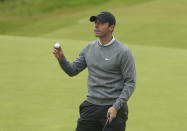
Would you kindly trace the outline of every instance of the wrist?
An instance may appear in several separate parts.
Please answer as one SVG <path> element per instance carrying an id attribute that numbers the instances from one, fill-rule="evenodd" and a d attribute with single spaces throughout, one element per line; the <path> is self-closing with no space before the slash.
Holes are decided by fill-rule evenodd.
<path id="1" fill-rule="evenodd" d="M 117 113 L 118 109 L 114 106 L 111 107 L 115 110 L 116 110 Z"/>
<path id="2" fill-rule="evenodd" d="M 64 58 L 64 55 L 60 55 L 59 58 L 56 59 L 60 60 Z"/>

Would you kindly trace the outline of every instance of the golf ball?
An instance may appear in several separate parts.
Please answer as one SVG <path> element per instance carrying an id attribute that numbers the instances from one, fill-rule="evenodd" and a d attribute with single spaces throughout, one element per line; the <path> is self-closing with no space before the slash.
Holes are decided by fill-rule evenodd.
<path id="1" fill-rule="evenodd" d="M 58 42 L 55 44 L 55 48 L 60 48 L 60 44 Z"/>

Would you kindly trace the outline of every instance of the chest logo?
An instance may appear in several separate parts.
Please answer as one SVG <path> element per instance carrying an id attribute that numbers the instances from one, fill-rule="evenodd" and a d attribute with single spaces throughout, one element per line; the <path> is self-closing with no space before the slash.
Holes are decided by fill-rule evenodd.
<path id="1" fill-rule="evenodd" d="M 109 58 L 105 58 L 106 61 L 111 60 Z"/>

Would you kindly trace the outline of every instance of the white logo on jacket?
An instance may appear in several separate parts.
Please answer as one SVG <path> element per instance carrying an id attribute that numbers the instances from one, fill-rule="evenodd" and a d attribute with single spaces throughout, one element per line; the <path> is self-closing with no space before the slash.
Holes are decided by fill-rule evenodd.
<path id="1" fill-rule="evenodd" d="M 109 59 L 109 58 L 105 58 L 106 61 L 111 59 Z"/>

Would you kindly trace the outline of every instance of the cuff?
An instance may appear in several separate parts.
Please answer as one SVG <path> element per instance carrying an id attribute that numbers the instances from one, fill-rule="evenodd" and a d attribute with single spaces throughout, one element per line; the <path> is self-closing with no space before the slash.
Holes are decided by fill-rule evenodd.
<path id="1" fill-rule="evenodd" d="M 60 59 L 58 59 L 59 63 L 61 64 L 65 64 L 66 62 L 67 61 L 65 56 L 64 56 Z"/>
<path id="2" fill-rule="evenodd" d="M 114 107 L 118 110 L 123 106 L 125 102 L 123 102 L 118 99 L 117 99 L 115 103 L 113 104 L 113 108 Z"/>

